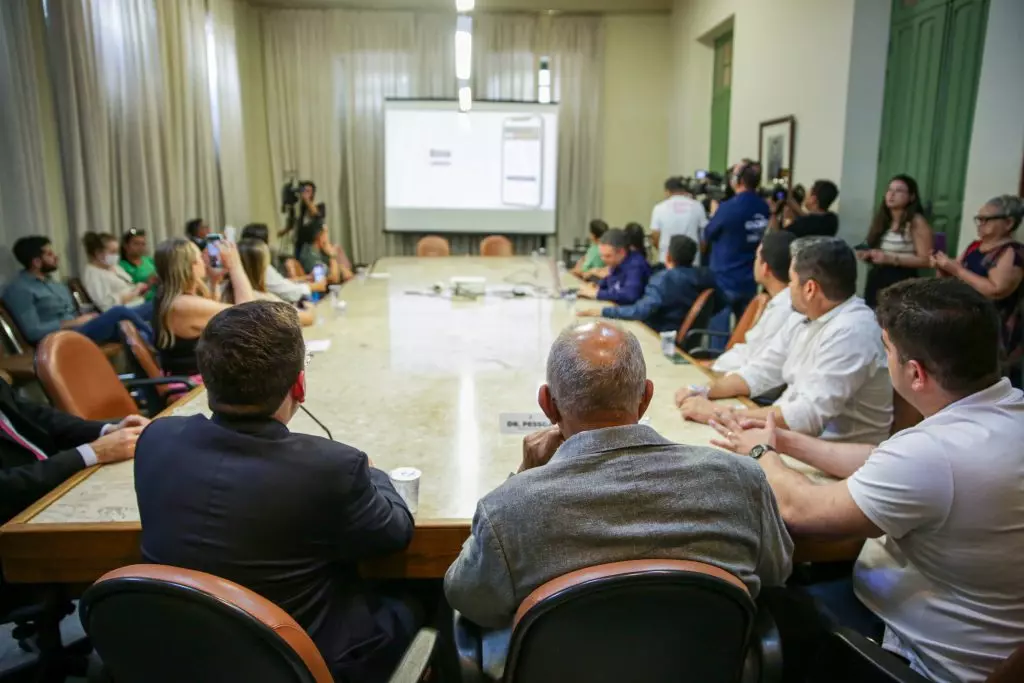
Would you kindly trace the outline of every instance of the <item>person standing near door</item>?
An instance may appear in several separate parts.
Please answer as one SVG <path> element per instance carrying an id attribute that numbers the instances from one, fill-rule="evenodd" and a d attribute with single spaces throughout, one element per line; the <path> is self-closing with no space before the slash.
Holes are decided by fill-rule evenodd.
<path id="1" fill-rule="evenodd" d="M 924 214 L 917 183 L 910 175 L 900 174 L 891 178 L 883 200 L 872 222 L 865 244 L 857 248 L 857 259 L 871 263 L 864 294 L 865 303 L 873 309 L 876 305 L 879 292 L 900 281 L 918 276 L 918 269 L 929 267 L 933 248 L 933 232 Z"/>

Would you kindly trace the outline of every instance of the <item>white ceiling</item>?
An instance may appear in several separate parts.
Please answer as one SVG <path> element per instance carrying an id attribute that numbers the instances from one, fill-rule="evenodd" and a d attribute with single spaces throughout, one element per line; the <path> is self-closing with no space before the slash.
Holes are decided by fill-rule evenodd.
<path id="1" fill-rule="evenodd" d="M 673 0 L 476 0 L 476 9 L 483 11 L 538 11 L 619 13 L 628 12 L 659 12 L 671 10 Z M 331 7 L 389 10 L 406 9 L 454 11 L 455 0 L 248 0 L 250 4 L 291 8 L 314 7 L 318 8 Z"/>

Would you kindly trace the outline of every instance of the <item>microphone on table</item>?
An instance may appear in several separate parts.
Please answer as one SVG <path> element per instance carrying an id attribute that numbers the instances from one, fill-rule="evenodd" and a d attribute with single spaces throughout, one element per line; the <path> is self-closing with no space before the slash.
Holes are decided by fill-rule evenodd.
<path id="1" fill-rule="evenodd" d="M 333 437 L 329 429 L 308 410 L 304 405 L 300 404 L 299 406 L 301 410 L 309 416 L 327 435 L 328 439 L 333 441 Z"/>

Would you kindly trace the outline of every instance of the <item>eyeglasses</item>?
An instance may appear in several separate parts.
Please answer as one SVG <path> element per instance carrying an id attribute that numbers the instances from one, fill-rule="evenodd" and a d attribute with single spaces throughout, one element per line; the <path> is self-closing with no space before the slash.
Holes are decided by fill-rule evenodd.
<path id="1" fill-rule="evenodd" d="M 998 220 L 1010 218 L 1010 216 L 1006 215 L 1000 215 L 984 216 L 978 215 L 974 217 L 974 221 L 975 225 L 980 227 L 989 221 L 994 220 Z"/>

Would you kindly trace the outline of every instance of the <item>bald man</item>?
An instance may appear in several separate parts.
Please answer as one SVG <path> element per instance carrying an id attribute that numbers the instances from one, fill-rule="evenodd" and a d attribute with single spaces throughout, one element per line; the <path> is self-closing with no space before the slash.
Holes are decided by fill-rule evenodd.
<path id="1" fill-rule="evenodd" d="M 555 427 L 525 437 L 523 459 L 519 472 L 478 502 L 471 535 L 444 579 L 448 602 L 471 621 L 488 628 L 508 628 L 521 600 L 543 583 L 573 571 L 598 564 L 637 559 L 667 559 L 704 561 L 740 577 L 755 598 L 762 586 L 781 586 L 791 571 L 792 544 L 763 471 L 752 458 L 740 458 L 712 448 L 678 445 L 663 438 L 651 427 L 638 424 L 655 392 L 636 336 L 609 322 L 588 322 L 568 328 L 555 340 L 547 362 L 547 383 L 539 389 L 539 406 Z"/>

